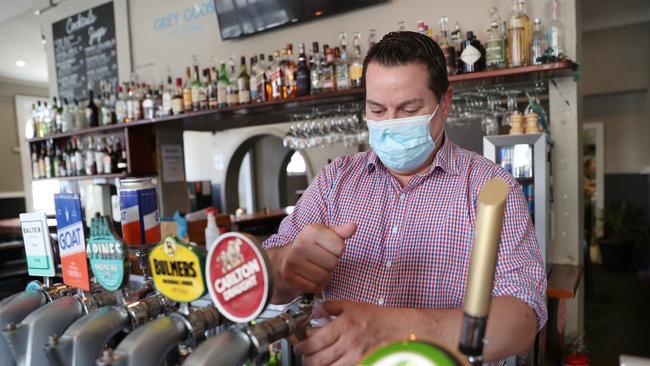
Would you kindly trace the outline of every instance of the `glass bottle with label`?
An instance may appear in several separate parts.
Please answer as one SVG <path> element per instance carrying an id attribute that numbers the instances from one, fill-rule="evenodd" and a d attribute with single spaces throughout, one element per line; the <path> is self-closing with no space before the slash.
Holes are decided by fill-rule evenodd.
<path id="1" fill-rule="evenodd" d="M 372 48 L 377 42 L 377 34 L 376 29 L 373 28 L 369 30 L 368 41 L 368 49 Z"/>
<path id="2" fill-rule="evenodd" d="M 348 89 L 351 87 L 349 75 L 349 56 L 347 50 L 347 35 L 345 32 L 341 32 L 339 38 L 340 36 L 340 49 L 335 47 L 335 55 L 336 61 L 335 65 L 336 75 L 336 82 L 337 90 L 343 90 Z"/>
<path id="3" fill-rule="evenodd" d="M 268 55 L 268 61 L 266 65 L 265 74 L 266 79 L 265 86 L 266 100 L 268 101 L 273 99 L 273 84 L 274 62 L 274 58 L 272 54 Z"/>
<path id="4" fill-rule="evenodd" d="M 461 55 L 461 59 L 463 63 L 463 72 L 466 73 L 481 71 L 485 70 L 485 50 L 472 31 L 467 31 L 467 39 L 463 43 Z"/>
<path id="5" fill-rule="evenodd" d="M 154 104 L 152 94 L 152 90 L 148 89 L 142 104 L 143 112 L 143 118 L 146 119 L 153 119 L 154 117 Z"/>
<path id="6" fill-rule="evenodd" d="M 202 72 L 202 80 L 201 85 L 199 89 L 199 110 L 207 110 L 209 105 L 208 88 L 210 81 L 210 70 L 206 67 Z"/>
<path id="7" fill-rule="evenodd" d="M 124 91 L 122 85 L 118 85 L 118 96 L 115 105 L 115 111 L 117 123 L 124 123 L 127 116 L 127 112 L 126 99 Z"/>
<path id="8" fill-rule="evenodd" d="M 113 119 L 114 117 L 114 105 L 111 100 L 108 90 L 104 92 L 103 100 L 101 108 L 101 119 L 103 125 L 108 125 L 114 123 Z"/>
<path id="9" fill-rule="evenodd" d="M 258 102 L 257 75 L 258 75 L 257 56 L 253 56 L 249 58 L 250 65 L 249 80 L 250 94 L 250 98 L 251 102 Z"/>
<path id="10" fill-rule="evenodd" d="M 238 88 L 238 96 L 240 104 L 245 104 L 250 103 L 250 79 L 247 68 L 246 61 L 246 57 L 241 55 L 240 64 L 240 72 L 239 76 L 237 80 Z"/>
<path id="11" fill-rule="evenodd" d="M 354 88 L 361 87 L 363 80 L 362 81 L 363 73 L 363 58 L 360 44 L 360 40 L 361 36 L 359 32 L 355 32 L 353 36 L 353 42 L 354 52 L 353 57 L 350 63 L 349 70 L 349 75 L 351 86 Z"/>
<path id="12" fill-rule="evenodd" d="M 532 36 L 530 19 L 526 13 L 525 6 L 525 0 L 513 0 L 513 6 L 508 25 L 507 51 L 508 65 L 510 67 L 526 66 L 531 64 L 531 48 Z"/>
<path id="13" fill-rule="evenodd" d="M 545 44 L 545 38 L 542 31 L 541 26 L 541 18 L 535 18 L 533 24 L 533 29 L 531 45 L 531 58 L 532 64 L 541 64 L 542 62 L 540 58 L 542 57 L 546 49 Z"/>
<path id="14" fill-rule="evenodd" d="M 216 61 L 213 57 L 211 61 L 210 74 L 210 84 L 208 87 L 208 105 L 209 109 L 214 109 L 218 108 L 218 73 L 217 68 Z"/>
<path id="15" fill-rule="evenodd" d="M 463 41 L 462 36 L 462 31 L 459 23 L 456 21 L 454 31 L 452 31 L 450 37 L 451 41 L 451 45 L 453 46 L 456 53 L 456 73 L 462 73 L 463 69 L 463 63 L 460 57 L 462 49 L 462 45 Z"/>
<path id="16" fill-rule="evenodd" d="M 201 110 L 201 89 L 203 86 L 200 77 L 198 62 L 196 55 L 193 56 L 194 60 L 194 78 L 192 82 L 191 89 L 192 107 L 192 111 L 197 111 Z"/>
<path id="17" fill-rule="evenodd" d="M 272 99 L 274 100 L 283 99 L 283 90 L 285 87 L 283 83 L 284 82 L 283 71 L 281 65 L 280 55 L 279 51 L 274 51 L 273 55 L 272 69 L 271 79 L 272 91 Z"/>
<path id="18" fill-rule="evenodd" d="M 70 131 L 71 129 L 71 115 L 69 106 L 67 98 L 63 98 L 63 107 L 61 115 L 61 131 L 62 133 L 66 133 Z"/>
<path id="19" fill-rule="evenodd" d="M 229 59 L 230 71 L 230 76 L 228 81 L 228 85 L 226 89 L 227 99 L 227 103 L 228 107 L 236 106 L 239 102 L 238 81 L 238 77 L 236 73 L 234 55 Z"/>
<path id="20" fill-rule="evenodd" d="M 88 122 L 88 127 L 97 127 L 99 124 L 98 118 L 99 118 L 98 114 L 99 114 L 97 106 L 95 103 L 93 90 L 90 87 L 89 92 L 89 96 L 88 103 L 86 107 L 86 118 Z"/>
<path id="21" fill-rule="evenodd" d="M 176 87 L 173 95 L 172 96 L 171 107 L 173 115 L 177 115 L 183 113 L 184 113 L 184 102 L 183 98 L 182 79 L 177 77 L 176 82 Z"/>
<path id="22" fill-rule="evenodd" d="M 323 80 L 323 92 L 331 92 L 336 90 L 336 77 L 334 63 L 334 49 L 329 47 L 328 45 L 324 45 L 323 49 L 325 56 L 325 60 L 323 64 L 323 70 L 322 74 Z"/>
<path id="23" fill-rule="evenodd" d="M 454 47 L 451 43 L 449 36 L 448 19 L 445 15 L 439 18 L 440 31 L 437 38 L 437 42 L 444 54 L 447 68 L 447 72 L 450 76 L 456 72 L 456 52 Z"/>
<path id="24" fill-rule="evenodd" d="M 166 86 L 162 94 L 162 105 L 161 116 L 169 116 L 172 112 L 172 99 L 174 91 L 171 76 L 168 76 Z"/>
<path id="25" fill-rule="evenodd" d="M 490 24 L 490 28 L 488 31 L 486 45 L 486 63 L 487 69 L 497 69 L 506 67 L 506 49 L 505 38 L 503 38 L 499 28 L 501 23 L 498 15 L 498 11 L 496 7 L 492 7 L 489 11 L 491 19 Z"/>
<path id="26" fill-rule="evenodd" d="M 296 86 L 297 88 L 296 95 L 299 96 L 309 95 L 311 83 L 310 82 L 310 72 L 307 63 L 307 59 L 305 51 L 305 46 L 303 42 L 300 45 L 299 55 L 296 73 Z"/>
<path id="27" fill-rule="evenodd" d="M 183 94 L 184 112 L 190 112 L 193 110 L 192 101 L 192 88 L 191 69 L 187 65 L 185 73 L 185 80 L 183 86 Z"/>
<path id="28" fill-rule="evenodd" d="M 217 85 L 218 103 L 219 108 L 223 108 L 227 107 L 228 103 L 228 98 L 227 94 L 229 81 L 228 75 L 225 62 L 221 61 L 219 73 L 219 80 Z"/>
<path id="29" fill-rule="evenodd" d="M 564 53 L 564 49 L 562 39 L 563 34 L 562 25 L 558 18 L 557 12 L 558 10 L 558 0 L 552 0 L 552 20 L 548 26 L 547 33 L 547 46 L 550 50 L 551 55 L 558 58 Z"/>
<path id="30" fill-rule="evenodd" d="M 311 88 L 311 94 L 318 94 L 322 92 L 323 86 L 323 73 L 320 53 L 319 52 L 319 46 L 318 42 L 313 42 L 312 47 L 313 65 L 310 72 Z"/>
<path id="31" fill-rule="evenodd" d="M 286 94 L 287 98 L 291 98 L 296 96 L 297 89 L 296 80 L 297 63 L 295 62 L 293 54 L 293 44 L 289 43 L 286 50 L 286 59 L 284 65 L 284 73 L 286 89 Z"/>
<path id="32" fill-rule="evenodd" d="M 256 73 L 256 77 L 257 85 L 256 83 L 257 95 L 256 102 L 263 102 L 269 100 L 267 92 L 266 87 L 268 80 L 266 75 L 266 71 L 267 67 L 264 54 L 259 54 L 258 63 Z"/>

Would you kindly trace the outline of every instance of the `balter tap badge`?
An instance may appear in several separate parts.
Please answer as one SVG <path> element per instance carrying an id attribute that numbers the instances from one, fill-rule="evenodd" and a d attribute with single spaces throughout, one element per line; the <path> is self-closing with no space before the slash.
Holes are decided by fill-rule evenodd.
<path id="1" fill-rule="evenodd" d="M 110 217 L 98 215 L 91 220 L 89 244 L 86 249 L 86 254 L 89 260 L 92 271 L 98 283 L 108 291 L 115 291 L 122 287 L 125 282 L 128 275 L 128 266 L 126 248 L 124 243 L 114 229 Z"/>
<path id="2" fill-rule="evenodd" d="M 174 301 L 181 302 L 190 302 L 199 299 L 205 292 L 205 283 L 202 270 L 205 262 L 205 257 L 198 249 L 188 244 L 181 241 L 176 236 L 167 236 L 158 244 L 152 249 L 149 255 L 149 259 L 156 288 L 165 296 Z"/>
<path id="3" fill-rule="evenodd" d="M 218 237 L 208 253 L 206 273 L 210 295 L 215 305 L 222 315 L 234 322 L 247 322 L 253 320 L 260 315 L 268 303 L 272 289 L 272 283 L 270 277 L 270 267 L 266 253 L 254 239 L 241 233 L 229 232 Z"/>

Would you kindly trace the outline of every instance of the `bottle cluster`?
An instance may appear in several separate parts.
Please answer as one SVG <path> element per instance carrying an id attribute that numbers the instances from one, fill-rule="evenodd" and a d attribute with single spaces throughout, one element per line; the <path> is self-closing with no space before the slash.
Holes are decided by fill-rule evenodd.
<path id="1" fill-rule="evenodd" d="M 58 143 L 50 139 L 45 141 L 35 143 L 31 145 L 31 157 L 33 177 L 37 179 L 42 178 L 50 178 L 118 173 L 127 171 L 127 164 L 126 151 L 120 136 L 116 135 L 96 136 L 74 137 L 62 143 Z"/>
<path id="2" fill-rule="evenodd" d="M 558 0 L 552 0 L 552 21 L 547 25 L 545 33 L 542 28 L 541 19 L 536 17 L 532 22 L 526 11 L 525 0 L 512 0 L 512 10 L 507 20 L 501 20 L 496 7 L 489 8 L 490 24 L 484 44 L 479 41 L 474 32 L 470 30 L 464 36 L 458 21 L 455 25 L 454 30 L 450 31 L 448 18 L 444 16 L 439 18 L 439 31 L 436 36 L 424 21 L 419 21 L 417 25 L 418 32 L 426 34 L 435 39 L 443 51 L 446 61 L 448 74 L 468 73 L 490 69 L 525 66 L 555 61 L 564 58 L 562 40 L 562 28 L 557 16 Z"/>

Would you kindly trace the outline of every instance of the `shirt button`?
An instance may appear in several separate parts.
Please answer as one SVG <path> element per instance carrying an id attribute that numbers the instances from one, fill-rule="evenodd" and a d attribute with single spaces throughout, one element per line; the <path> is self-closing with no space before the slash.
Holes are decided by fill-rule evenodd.
<path id="1" fill-rule="evenodd" d="M 399 195 L 399 199 L 400 201 L 404 201 L 406 199 L 406 195 L 407 194 L 403 193 Z"/>
<path id="2" fill-rule="evenodd" d="M 385 264 L 386 267 L 389 268 L 392 266 L 392 262 L 389 260 L 387 260 Z"/>
<path id="3" fill-rule="evenodd" d="M 377 301 L 378 305 L 382 305 L 384 304 L 384 300 L 383 298 L 379 298 Z"/>
<path id="4" fill-rule="evenodd" d="M 392 227 L 391 231 L 393 234 L 397 234 L 398 232 L 398 226 L 396 225 Z"/>

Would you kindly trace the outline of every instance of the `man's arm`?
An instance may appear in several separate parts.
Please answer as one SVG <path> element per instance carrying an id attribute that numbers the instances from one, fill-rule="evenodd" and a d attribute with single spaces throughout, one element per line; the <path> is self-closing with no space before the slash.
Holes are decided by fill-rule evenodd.
<path id="1" fill-rule="evenodd" d="M 356 365 L 362 356 L 370 350 L 387 341 L 409 338 L 413 335 L 424 340 L 432 340 L 452 349 L 457 349 L 459 341 L 463 314 L 461 309 L 431 309 L 389 308 L 377 306 L 372 304 L 343 301 L 331 301 L 325 303 L 320 311 L 336 318 L 296 346 L 296 351 L 303 355 L 306 365 L 327 365 L 335 363 L 345 365 Z M 527 351 L 533 343 L 537 329 L 537 319 L 534 311 L 524 302 L 512 296 L 504 296 L 493 299 L 489 313 L 484 354 L 486 361 L 496 361 L 512 355 Z"/>
<path id="2" fill-rule="evenodd" d="M 290 247 L 290 245 L 286 245 L 282 247 L 267 249 L 267 252 L 271 265 L 273 277 L 273 292 L 271 298 L 271 304 L 284 304 L 288 303 L 298 296 L 300 294 L 294 289 L 288 285 L 281 273 L 281 265 L 284 261 Z"/>

